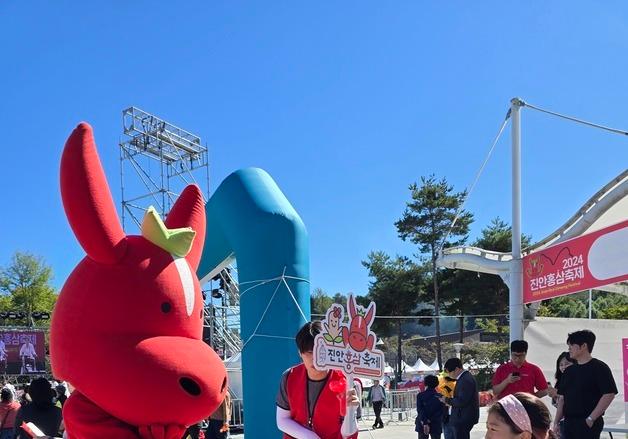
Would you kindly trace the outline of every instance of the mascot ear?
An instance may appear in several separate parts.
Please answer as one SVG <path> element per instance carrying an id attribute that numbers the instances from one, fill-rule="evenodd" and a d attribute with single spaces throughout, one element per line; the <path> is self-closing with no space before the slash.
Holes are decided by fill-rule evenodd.
<path id="1" fill-rule="evenodd" d="M 353 297 L 352 293 L 350 296 L 349 294 L 348 308 L 350 315 L 351 319 L 355 318 L 357 315 L 355 300 Z"/>
<path id="2" fill-rule="evenodd" d="M 195 233 L 195 235 L 192 247 L 186 258 L 194 270 L 197 269 L 200 261 L 204 243 L 206 230 L 206 221 L 204 204 L 202 194 L 198 186 L 194 185 L 189 185 L 184 190 L 179 197 L 172 208 L 166 219 L 165 224 L 168 229 L 174 229 L 186 227 L 190 227 Z"/>
<path id="3" fill-rule="evenodd" d="M 100 263 L 113 264 L 119 261 L 123 256 L 126 250 L 126 236 L 120 224 L 107 181 L 96 150 L 91 126 L 83 122 L 76 127 L 68 139 L 65 145 L 61 161 L 60 179 L 62 200 L 67 217 L 77 239 L 90 258 Z"/>

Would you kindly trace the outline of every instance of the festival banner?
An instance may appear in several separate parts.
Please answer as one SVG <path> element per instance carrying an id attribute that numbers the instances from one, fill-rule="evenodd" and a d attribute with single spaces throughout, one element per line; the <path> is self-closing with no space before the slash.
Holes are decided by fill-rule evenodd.
<path id="1" fill-rule="evenodd" d="M 0 331 L 0 375 L 7 375 L 32 374 L 45 373 L 46 371 L 45 356 L 46 352 L 44 332 L 34 330 L 4 329 Z"/>
<path id="2" fill-rule="evenodd" d="M 335 369 L 341 371 L 346 375 L 353 375 L 366 378 L 381 379 L 384 373 L 384 356 L 382 352 L 375 348 L 377 337 L 370 329 L 375 316 L 376 306 L 372 301 L 366 309 L 356 304 L 353 294 L 348 296 L 347 307 L 349 317 L 348 322 L 344 324 L 344 308 L 338 304 L 333 305 L 326 311 L 326 318 L 323 322 L 323 331 L 315 337 L 314 346 L 314 365 L 316 369 L 323 370 Z"/>
<path id="3" fill-rule="evenodd" d="M 523 296 L 524 304 L 569 294 L 628 280 L 628 220 L 627 220 L 594 232 L 563 242 L 542 250 L 526 255 L 523 259 Z"/>

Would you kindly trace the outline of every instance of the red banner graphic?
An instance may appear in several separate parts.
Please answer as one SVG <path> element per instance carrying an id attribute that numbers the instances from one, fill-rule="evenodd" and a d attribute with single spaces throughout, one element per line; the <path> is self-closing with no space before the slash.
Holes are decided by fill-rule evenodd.
<path id="1" fill-rule="evenodd" d="M 548 299 L 615 283 L 628 279 L 628 220 L 605 228 L 555 245 L 528 255 L 523 258 L 523 299 L 525 303 Z"/>
<path id="2" fill-rule="evenodd" d="M 12 375 L 45 373 L 46 369 L 45 364 L 45 356 L 46 352 L 45 341 L 45 334 L 43 331 L 27 330 L 3 330 L 0 331 L 0 374 Z"/>

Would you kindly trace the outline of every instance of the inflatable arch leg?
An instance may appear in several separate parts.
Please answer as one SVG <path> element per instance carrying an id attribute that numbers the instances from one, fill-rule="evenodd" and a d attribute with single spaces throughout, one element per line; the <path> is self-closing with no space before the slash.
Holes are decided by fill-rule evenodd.
<path id="1" fill-rule="evenodd" d="M 245 413 L 244 420 L 247 439 L 264 439 L 281 436 L 275 425 L 275 397 L 282 372 L 300 361 L 294 341 L 294 336 L 298 330 L 310 317 L 309 264 L 308 237 L 302 220 L 270 176 L 262 169 L 248 168 L 233 173 L 223 181 L 206 205 L 207 231 L 204 250 L 197 275 L 200 279 L 209 280 L 228 259 L 236 257 L 241 294 L 240 301 L 241 336 L 243 341 L 242 366 Z M 266 283 L 259 281 L 280 278 Z"/>

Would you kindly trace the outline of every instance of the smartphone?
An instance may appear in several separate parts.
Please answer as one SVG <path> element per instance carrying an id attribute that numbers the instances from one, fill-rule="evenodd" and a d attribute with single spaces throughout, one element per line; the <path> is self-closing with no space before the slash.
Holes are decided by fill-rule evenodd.
<path id="1" fill-rule="evenodd" d="M 512 372 L 513 377 L 514 376 L 518 376 L 516 377 L 520 376 L 520 372 Z"/>

